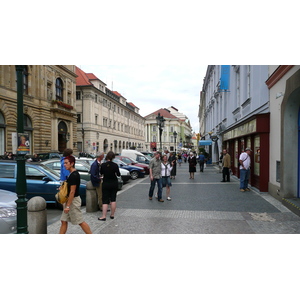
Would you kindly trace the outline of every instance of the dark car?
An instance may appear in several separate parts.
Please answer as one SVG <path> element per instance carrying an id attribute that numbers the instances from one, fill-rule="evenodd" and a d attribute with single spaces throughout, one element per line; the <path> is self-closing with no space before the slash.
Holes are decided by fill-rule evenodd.
<path id="1" fill-rule="evenodd" d="M 149 174 L 149 166 L 148 164 L 140 163 L 133 159 L 129 157 L 123 156 L 116 156 L 116 158 L 122 161 L 128 165 L 133 165 L 139 167 L 144 168 L 146 176 L 147 175 Z"/>
<path id="2" fill-rule="evenodd" d="M 0 189 L 0 234 L 2 234 L 15 233 L 17 228 L 17 216 L 16 203 L 17 197 L 16 193 L 14 193 L 10 191 Z"/>
<path id="3" fill-rule="evenodd" d="M 61 154 L 58 152 L 49 152 L 45 153 L 37 153 L 39 159 L 41 160 L 45 160 L 55 158 L 61 158 L 62 154 Z"/>
<path id="4" fill-rule="evenodd" d="M 143 178 L 145 175 L 145 170 L 142 168 L 130 165 L 128 165 L 120 160 L 116 158 L 114 158 L 113 161 L 114 162 L 121 168 L 128 170 L 130 172 L 131 178 L 132 179 L 134 180 L 138 178 Z"/>
<path id="5" fill-rule="evenodd" d="M 26 162 L 25 166 L 27 189 L 26 197 L 29 201 L 29 199 L 35 196 L 40 196 L 44 198 L 47 203 L 55 203 L 59 206 L 55 199 L 55 195 L 60 184 L 60 179 L 57 173 L 46 166 L 39 163 Z M 0 189 L 10 190 L 8 191 L 16 192 L 17 165 L 16 161 L 5 161 L 0 161 Z M 86 185 L 81 183 L 80 186 L 80 196 L 82 200 L 82 205 L 86 205 Z"/>

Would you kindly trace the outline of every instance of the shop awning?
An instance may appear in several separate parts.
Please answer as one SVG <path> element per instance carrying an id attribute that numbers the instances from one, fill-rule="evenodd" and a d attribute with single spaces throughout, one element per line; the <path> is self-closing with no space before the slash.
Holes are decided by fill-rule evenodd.
<path id="1" fill-rule="evenodd" d="M 212 144 L 212 140 L 200 140 L 199 142 L 199 146 L 213 145 Z"/>

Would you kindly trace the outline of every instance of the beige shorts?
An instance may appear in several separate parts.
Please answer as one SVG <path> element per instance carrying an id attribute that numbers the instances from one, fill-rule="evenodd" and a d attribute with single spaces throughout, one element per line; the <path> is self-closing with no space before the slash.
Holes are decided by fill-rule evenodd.
<path id="1" fill-rule="evenodd" d="M 84 222 L 83 217 L 81 210 L 81 200 L 80 196 L 77 196 L 76 198 L 75 196 L 70 207 L 69 213 L 65 213 L 63 212 L 60 220 L 63 221 L 70 222 L 74 225 L 76 225 L 80 224 Z M 65 203 L 64 206 L 65 208 Z"/>

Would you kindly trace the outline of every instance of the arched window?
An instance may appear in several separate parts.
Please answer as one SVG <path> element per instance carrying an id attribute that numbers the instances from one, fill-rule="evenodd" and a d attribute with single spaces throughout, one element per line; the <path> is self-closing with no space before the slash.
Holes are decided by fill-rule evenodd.
<path id="1" fill-rule="evenodd" d="M 57 78 L 56 81 L 56 100 L 61 101 L 63 101 L 63 83 L 61 79 L 59 78 Z"/>
<path id="2" fill-rule="evenodd" d="M 33 129 L 31 119 L 27 116 L 29 115 L 24 114 L 23 116 L 24 122 L 24 133 L 27 133 L 28 135 L 29 140 L 30 144 L 30 153 L 32 153 L 33 141 Z"/>
<path id="3" fill-rule="evenodd" d="M 26 66 L 24 67 L 23 76 L 23 92 L 24 94 L 28 95 L 28 67 Z"/>
<path id="4" fill-rule="evenodd" d="M 6 151 L 5 146 L 5 122 L 3 114 L 0 111 L 0 155 L 4 154 L 4 151 Z"/>

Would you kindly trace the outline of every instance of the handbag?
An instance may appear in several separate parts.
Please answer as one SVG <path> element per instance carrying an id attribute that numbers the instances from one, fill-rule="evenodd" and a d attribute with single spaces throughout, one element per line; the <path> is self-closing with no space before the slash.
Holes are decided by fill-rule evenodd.
<path id="1" fill-rule="evenodd" d="M 68 185 L 66 179 L 61 185 L 58 192 L 55 196 L 56 199 L 58 203 L 63 204 L 67 202 L 68 198 Z"/>

